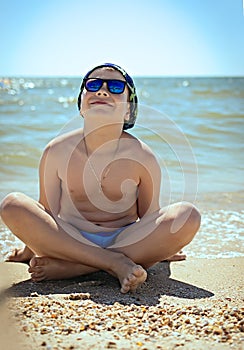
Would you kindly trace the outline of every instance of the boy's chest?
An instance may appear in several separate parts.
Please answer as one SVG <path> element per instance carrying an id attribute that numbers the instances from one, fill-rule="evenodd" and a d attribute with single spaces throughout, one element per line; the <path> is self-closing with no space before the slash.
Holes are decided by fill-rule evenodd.
<path id="1" fill-rule="evenodd" d="M 85 200 L 103 196 L 103 195 L 111 201 L 119 201 L 123 198 L 129 200 L 129 201 L 136 200 L 139 182 L 140 182 L 140 177 L 138 173 L 136 163 L 133 161 L 125 159 L 120 159 L 110 162 L 105 159 L 93 159 L 87 160 L 87 156 L 82 158 L 74 154 L 70 159 L 65 170 L 64 168 L 61 175 L 60 173 L 61 180 L 69 191 L 70 195 L 74 201 L 85 201 Z"/>

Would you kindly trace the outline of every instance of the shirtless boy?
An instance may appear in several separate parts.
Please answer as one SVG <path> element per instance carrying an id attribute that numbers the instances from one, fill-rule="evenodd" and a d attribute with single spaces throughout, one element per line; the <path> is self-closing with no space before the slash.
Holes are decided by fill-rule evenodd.
<path id="1" fill-rule="evenodd" d="M 29 261 L 32 281 L 70 278 L 103 270 L 118 278 L 122 293 L 133 291 L 147 279 L 146 269 L 162 260 L 172 257 L 191 241 L 200 227 L 200 214 L 192 204 L 185 202 L 177 203 L 160 209 L 159 200 L 161 177 L 159 165 L 151 150 L 142 142 L 124 130 L 134 127 L 137 111 L 137 98 L 133 80 L 121 67 L 111 64 L 103 64 L 88 72 L 82 83 L 78 103 L 80 114 L 84 119 L 84 128 L 59 136 L 49 143 L 43 153 L 40 163 L 40 197 L 38 202 L 21 193 L 11 193 L 4 198 L 1 204 L 1 217 L 10 230 L 25 244 L 25 248 L 17 250 L 9 257 L 9 261 Z"/>

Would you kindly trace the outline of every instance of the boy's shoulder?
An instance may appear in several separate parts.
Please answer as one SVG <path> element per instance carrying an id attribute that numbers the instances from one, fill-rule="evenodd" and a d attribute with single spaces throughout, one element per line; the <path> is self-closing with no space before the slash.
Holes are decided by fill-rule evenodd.
<path id="1" fill-rule="evenodd" d="M 46 148 L 55 148 L 71 145 L 69 144 L 73 145 L 75 143 L 79 143 L 83 136 L 83 129 L 78 129 L 68 132 L 64 133 L 57 136 L 53 139 L 47 144 Z"/>
<path id="2" fill-rule="evenodd" d="M 154 157 L 154 153 L 148 145 L 143 141 L 137 137 L 127 132 L 123 132 L 123 134 L 122 139 L 123 137 L 126 141 L 127 145 L 127 149 L 134 152 L 136 151 L 138 155 L 141 154 L 145 156 L 146 155 Z"/>

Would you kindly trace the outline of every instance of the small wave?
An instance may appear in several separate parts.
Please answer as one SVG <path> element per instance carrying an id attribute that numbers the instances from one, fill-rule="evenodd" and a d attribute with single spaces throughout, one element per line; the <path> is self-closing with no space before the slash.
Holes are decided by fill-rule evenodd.
<path id="1" fill-rule="evenodd" d="M 196 257 L 206 258 L 221 258 L 219 257 L 227 258 L 244 256 L 244 211 L 237 211 L 220 210 L 216 211 L 204 211 L 202 214 L 202 221 L 200 229 L 193 241 L 186 249 L 188 255 Z"/>

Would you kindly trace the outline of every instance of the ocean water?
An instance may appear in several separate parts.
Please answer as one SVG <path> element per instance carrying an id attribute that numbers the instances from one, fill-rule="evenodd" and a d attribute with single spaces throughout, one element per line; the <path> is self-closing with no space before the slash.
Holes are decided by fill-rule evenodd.
<path id="1" fill-rule="evenodd" d="M 244 78 L 186 78 L 139 77 L 135 79 L 139 100 L 139 112 L 136 125 L 130 132 L 140 138 L 152 148 L 157 156 L 162 169 L 163 178 L 161 196 L 162 206 L 182 199 L 192 201 L 200 208 L 202 215 L 201 229 L 193 241 L 186 249 L 188 255 L 196 257 L 207 257 L 211 258 L 243 256 L 244 218 L 244 179 L 243 175 L 244 161 Z M 81 78 L 43 78 L 0 78 L 0 201 L 8 192 L 21 191 L 38 200 L 38 164 L 43 149 L 48 142 L 60 133 L 83 126 L 76 105 Z M 4 259 L 8 251 L 21 244 L 0 221 L 0 260 Z"/>

